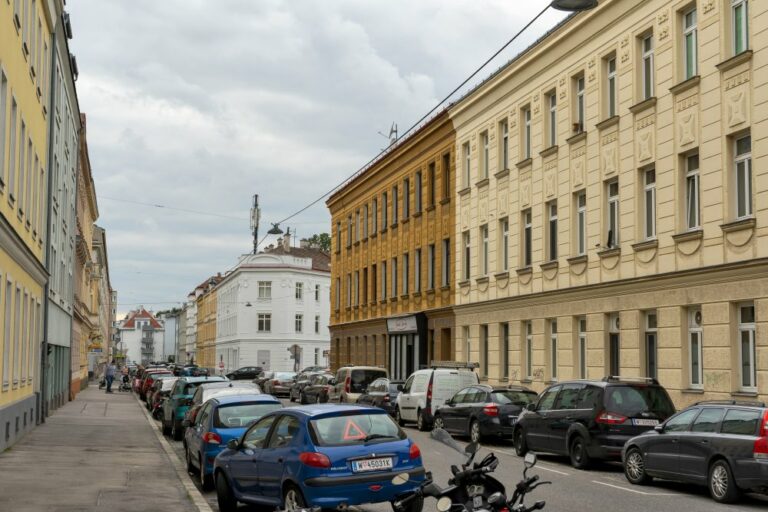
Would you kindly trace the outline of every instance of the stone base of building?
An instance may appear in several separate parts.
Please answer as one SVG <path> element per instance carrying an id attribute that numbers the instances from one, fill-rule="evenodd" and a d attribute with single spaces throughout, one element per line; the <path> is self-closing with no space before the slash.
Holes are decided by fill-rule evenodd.
<path id="1" fill-rule="evenodd" d="M 22 438 L 26 434 L 34 428 L 37 422 L 37 396 L 34 394 L 14 402 L 0 407 L 0 452 L 12 446 Z"/>

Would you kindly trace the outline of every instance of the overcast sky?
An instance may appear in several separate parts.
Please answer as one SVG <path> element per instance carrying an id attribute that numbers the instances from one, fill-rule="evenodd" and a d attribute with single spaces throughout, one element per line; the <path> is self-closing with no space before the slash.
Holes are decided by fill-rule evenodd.
<path id="1" fill-rule="evenodd" d="M 81 111 L 88 115 L 88 141 L 100 212 L 98 223 L 106 229 L 112 287 L 118 290 L 120 314 L 140 305 L 162 309 L 180 305 L 190 290 L 210 275 L 230 269 L 252 246 L 248 217 L 252 194 L 258 193 L 262 210 L 261 233 L 265 235 L 269 221 L 277 221 L 304 207 L 350 175 L 388 144 L 378 131 L 386 133 L 395 121 L 402 132 L 429 110 L 541 10 L 547 0 L 69 0 L 74 36 L 69 49 L 77 55 L 80 74 L 77 85 Z M 563 14 L 552 10 L 470 83 L 476 84 L 561 19 Z M 330 218 L 323 201 L 287 224 L 301 236 L 330 231 Z M 139 205 L 128 200 L 220 215 L 202 215 Z"/>

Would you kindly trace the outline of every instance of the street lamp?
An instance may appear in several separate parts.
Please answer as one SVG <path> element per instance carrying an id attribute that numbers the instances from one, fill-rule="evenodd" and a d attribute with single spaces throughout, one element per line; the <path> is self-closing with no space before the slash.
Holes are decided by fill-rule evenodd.
<path id="1" fill-rule="evenodd" d="M 272 228 L 268 230 L 267 234 L 274 235 L 279 235 L 283 234 L 283 230 L 279 227 L 279 223 L 272 223 Z"/>
<path id="2" fill-rule="evenodd" d="M 550 5 L 552 8 L 564 11 L 576 12 L 590 10 L 598 6 L 598 0 L 553 0 Z"/>

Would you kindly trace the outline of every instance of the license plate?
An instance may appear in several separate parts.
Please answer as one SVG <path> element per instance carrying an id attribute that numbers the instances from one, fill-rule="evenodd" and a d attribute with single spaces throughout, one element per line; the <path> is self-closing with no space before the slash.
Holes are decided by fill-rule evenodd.
<path id="1" fill-rule="evenodd" d="M 474 496 L 473 499 L 473 505 L 475 509 L 480 509 L 483 505 L 483 496 Z"/>
<path id="2" fill-rule="evenodd" d="M 632 419 L 633 425 L 640 426 L 655 426 L 659 424 L 659 421 L 656 419 Z"/>
<path id="3" fill-rule="evenodd" d="M 377 458 L 375 459 L 369 459 L 352 461 L 352 468 L 353 472 L 361 472 L 382 470 L 394 468 L 392 458 Z"/>
<path id="4" fill-rule="evenodd" d="M 511 416 L 510 415 L 509 420 L 510 425 L 512 425 L 516 424 L 518 417 L 516 416 Z"/>

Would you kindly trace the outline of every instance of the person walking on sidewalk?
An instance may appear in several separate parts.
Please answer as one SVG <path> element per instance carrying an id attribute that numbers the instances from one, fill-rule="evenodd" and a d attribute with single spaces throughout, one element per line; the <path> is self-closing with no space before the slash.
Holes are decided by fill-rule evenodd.
<path id="1" fill-rule="evenodd" d="M 107 386 L 106 393 L 112 393 L 111 387 L 115 376 L 116 371 L 115 362 L 113 359 L 106 369 L 106 382 Z"/>

